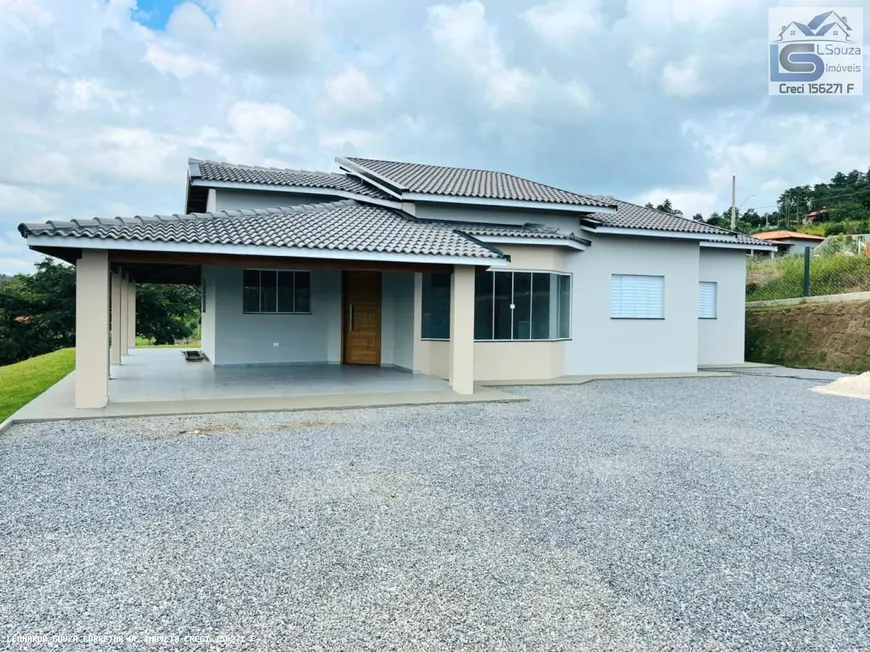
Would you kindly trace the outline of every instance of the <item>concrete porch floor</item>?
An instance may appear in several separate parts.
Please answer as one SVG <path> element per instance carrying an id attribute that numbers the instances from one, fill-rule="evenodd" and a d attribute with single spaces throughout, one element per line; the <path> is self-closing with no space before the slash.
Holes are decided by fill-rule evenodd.
<path id="1" fill-rule="evenodd" d="M 481 386 L 471 395 L 460 395 L 454 392 L 447 381 L 384 367 L 329 365 L 269 366 L 216 368 L 208 362 L 187 362 L 179 349 L 135 349 L 118 365 L 112 365 L 109 386 L 109 404 L 103 409 L 76 410 L 74 406 L 74 373 L 65 378 L 10 417 L 0 428 L 16 423 L 73 419 L 239 412 L 286 411 L 400 406 L 406 405 L 524 401 L 521 397 Z"/>
<path id="2" fill-rule="evenodd" d="M 202 399 L 236 399 L 344 394 L 452 391 L 448 382 L 437 378 L 415 375 L 396 369 L 372 366 L 329 365 L 324 364 L 238 367 L 215 367 L 209 362 L 187 362 L 179 349 L 136 349 L 123 358 L 123 365 L 112 365 L 109 386 L 109 402 L 145 402 Z"/>

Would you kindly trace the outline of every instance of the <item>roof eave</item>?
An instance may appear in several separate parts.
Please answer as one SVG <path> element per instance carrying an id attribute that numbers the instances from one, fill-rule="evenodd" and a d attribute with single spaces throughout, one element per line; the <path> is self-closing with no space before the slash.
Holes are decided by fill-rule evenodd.
<path id="1" fill-rule="evenodd" d="M 614 207 L 606 207 L 517 200 L 484 198 L 425 193 L 403 193 L 402 199 L 406 201 L 430 203 L 441 203 L 488 207 L 512 208 L 530 210 L 544 210 L 574 213 L 584 215 L 591 213 L 615 214 L 618 210 Z"/>
<path id="2" fill-rule="evenodd" d="M 86 249 L 103 249 L 121 251 L 204 254 L 297 258 L 398 263 L 425 263 L 451 265 L 491 266 L 506 266 L 508 261 L 504 253 L 485 245 L 481 245 L 500 257 L 491 257 L 403 253 L 283 247 L 256 245 L 205 244 L 140 240 L 122 240 L 110 238 L 98 238 L 56 234 L 52 235 L 27 235 L 27 243 L 30 248 L 43 247 Z"/>
<path id="3" fill-rule="evenodd" d="M 592 233 L 608 235 L 620 235 L 638 237 L 653 237 L 658 238 L 692 240 L 700 242 L 705 242 L 729 244 L 740 244 L 736 235 L 726 234 L 712 234 L 654 229 L 642 229 L 626 227 L 602 226 L 592 228 L 581 225 L 581 229 Z M 759 240 L 757 244 L 746 244 L 747 247 L 760 247 L 766 250 L 772 250 L 776 248 Z"/>

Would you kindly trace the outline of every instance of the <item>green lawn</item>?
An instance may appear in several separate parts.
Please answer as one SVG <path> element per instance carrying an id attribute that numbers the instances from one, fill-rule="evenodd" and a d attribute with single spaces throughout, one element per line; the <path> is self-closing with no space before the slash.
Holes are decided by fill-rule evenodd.
<path id="1" fill-rule="evenodd" d="M 75 349 L 68 348 L 0 368 L 0 423 L 5 419 L 74 370 L 75 362 Z"/>
<path id="2" fill-rule="evenodd" d="M 155 345 L 151 343 L 151 341 L 143 337 L 137 336 L 136 341 L 136 348 L 168 348 L 191 349 L 199 349 L 201 346 L 201 340 L 191 340 L 186 344 L 183 343 L 170 345 Z"/>

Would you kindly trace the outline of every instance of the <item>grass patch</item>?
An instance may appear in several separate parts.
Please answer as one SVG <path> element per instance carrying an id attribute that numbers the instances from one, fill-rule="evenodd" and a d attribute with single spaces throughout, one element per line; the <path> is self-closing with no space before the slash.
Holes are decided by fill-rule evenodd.
<path id="1" fill-rule="evenodd" d="M 750 258 L 747 269 L 747 301 L 756 301 L 795 298 L 801 297 L 803 293 L 804 261 L 803 256 L 786 256 L 775 260 Z M 855 292 L 870 291 L 870 257 L 856 256 L 833 256 L 811 258 L 810 277 L 810 296 L 832 295 Z"/>
<path id="2" fill-rule="evenodd" d="M 68 348 L 0 368 L 0 423 L 74 370 L 75 364 L 75 349 Z"/>
<path id="3" fill-rule="evenodd" d="M 201 340 L 191 340 L 186 343 L 179 343 L 167 345 L 156 345 L 151 343 L 151 341 L 143 337 L 136 337 L 136 348 L 167 348 L 190 349 L 197 349 L 201 348 Z"/>

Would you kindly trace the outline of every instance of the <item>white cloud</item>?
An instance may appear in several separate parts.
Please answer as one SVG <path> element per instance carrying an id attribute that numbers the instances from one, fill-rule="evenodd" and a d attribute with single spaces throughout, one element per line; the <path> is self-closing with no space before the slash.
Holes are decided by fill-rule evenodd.
<path id="1" fill-rule="evenodd" d="M 644 76 L 648 75 L 652 69 L 658 54 L 656 49 L 644 42 L 637 43 L 628 62 L 629 68 L 639 75 Z"/>
<path id="2" fill-rule="evenodd" d="M 566 84 L 566 92 L 572 101 L 581 108 L 589 110 L 597 109 L 598 105 L 590 88 L 584 82 L 573 81 Z"/>
<path id="3" fill-rule="evenodd" d="M 600 0 L 559 0 L 534 6 L 523 12 L 521 16 L 542 40 L 549 44 L 560 46 L 570 45 L 580 38 L 585 38 L 602 30 L 604 26 Z"/>
<path id="4" fill-rule="evenodd" d="M 321 44 L 322 33 L 310 0 L 219 0 L 217 18 L 222 46 L 227 44 L 227 38 L 233 45 L 229 52 L 236 54 L 241 62 L 251 66 L 258 71 L 277 75 L 298 72 L 311 64 Z"/>
<path id="5" fill-rule="evenodd" d="M 684 217 L 691 218 L 695 213 L 700 213 L 706 217 L 719 208 L 716 192 L 700 190 L 691 190 L 672 188 L 653 188 L 638 195 L 631 201 L 642 206 L 649 202 L 656 206 L 660 204 L 666 199 L 670 199 L 673 207 L 682 211 Z"/>
<path id="6" fill-rule="evenodd" d="M 178 48 L 166 47 L 154 42 L 148 43 L 145 59 L 162 73 L 169 74 L 183 80 L 196 74 L 203 73 L 209 75 L 217 75 L 219 70 L 216 64 L 203 58 L 199 58 Z"/>
<path id="7" fill-rule="evenodd" d="M 24 187 L 4 184 L 0 183 L 0 204 L 5 212 L 21 214 L 42 214 L 47 213 L 54 209 L 55 204 L 51 197 L 51 193 L 31 190 Z"/>
<path id="8" fill-rule="evenodd" d="M 282 105 L 271 103 L 259 103 L 247 101 L 240 101 L 233 104 L 228 111 L 227 122 L 236 134 L 244 140 L 262 143 L 274 140 L 293 138 L 302 128 L 303 122 L 294 112 Z"/>
<path id="9" fill-rule="evenodd" d="M 435 44 L 442 48 L 453 64 L 483 86 L 486 98 L 495 109 L 513 105 L 530 102 L 534 83 L 532 77 L 526 70 L 508 65 L 495 28 L 487 24 L 485 6 L 477 0 L 472 0 L 455 5 L 436 5 L 428 8 L 429 20 L 429 29 Z"/>
<path id="10" fill-rule="evenodd" d="M 679 62 L 670 62 L 665 65 L 662 72 L 662 86 L 666 94 L 683 98 L 690 98 L 704 93 L 706 89 L 702 76 L 700 60 L 698 56 L 691 56 Z"/>
<path id="11" fill-rule="evenodd" d="M 324 90 L 328 104 L 326 110 L 343 114 L 364 113 L 378 107 L 381 103 L 383 98 L 381 92 L 369 79 L 365 73 L 355 66 L 349 65 L 340 73 L 327 79 Z"/>

